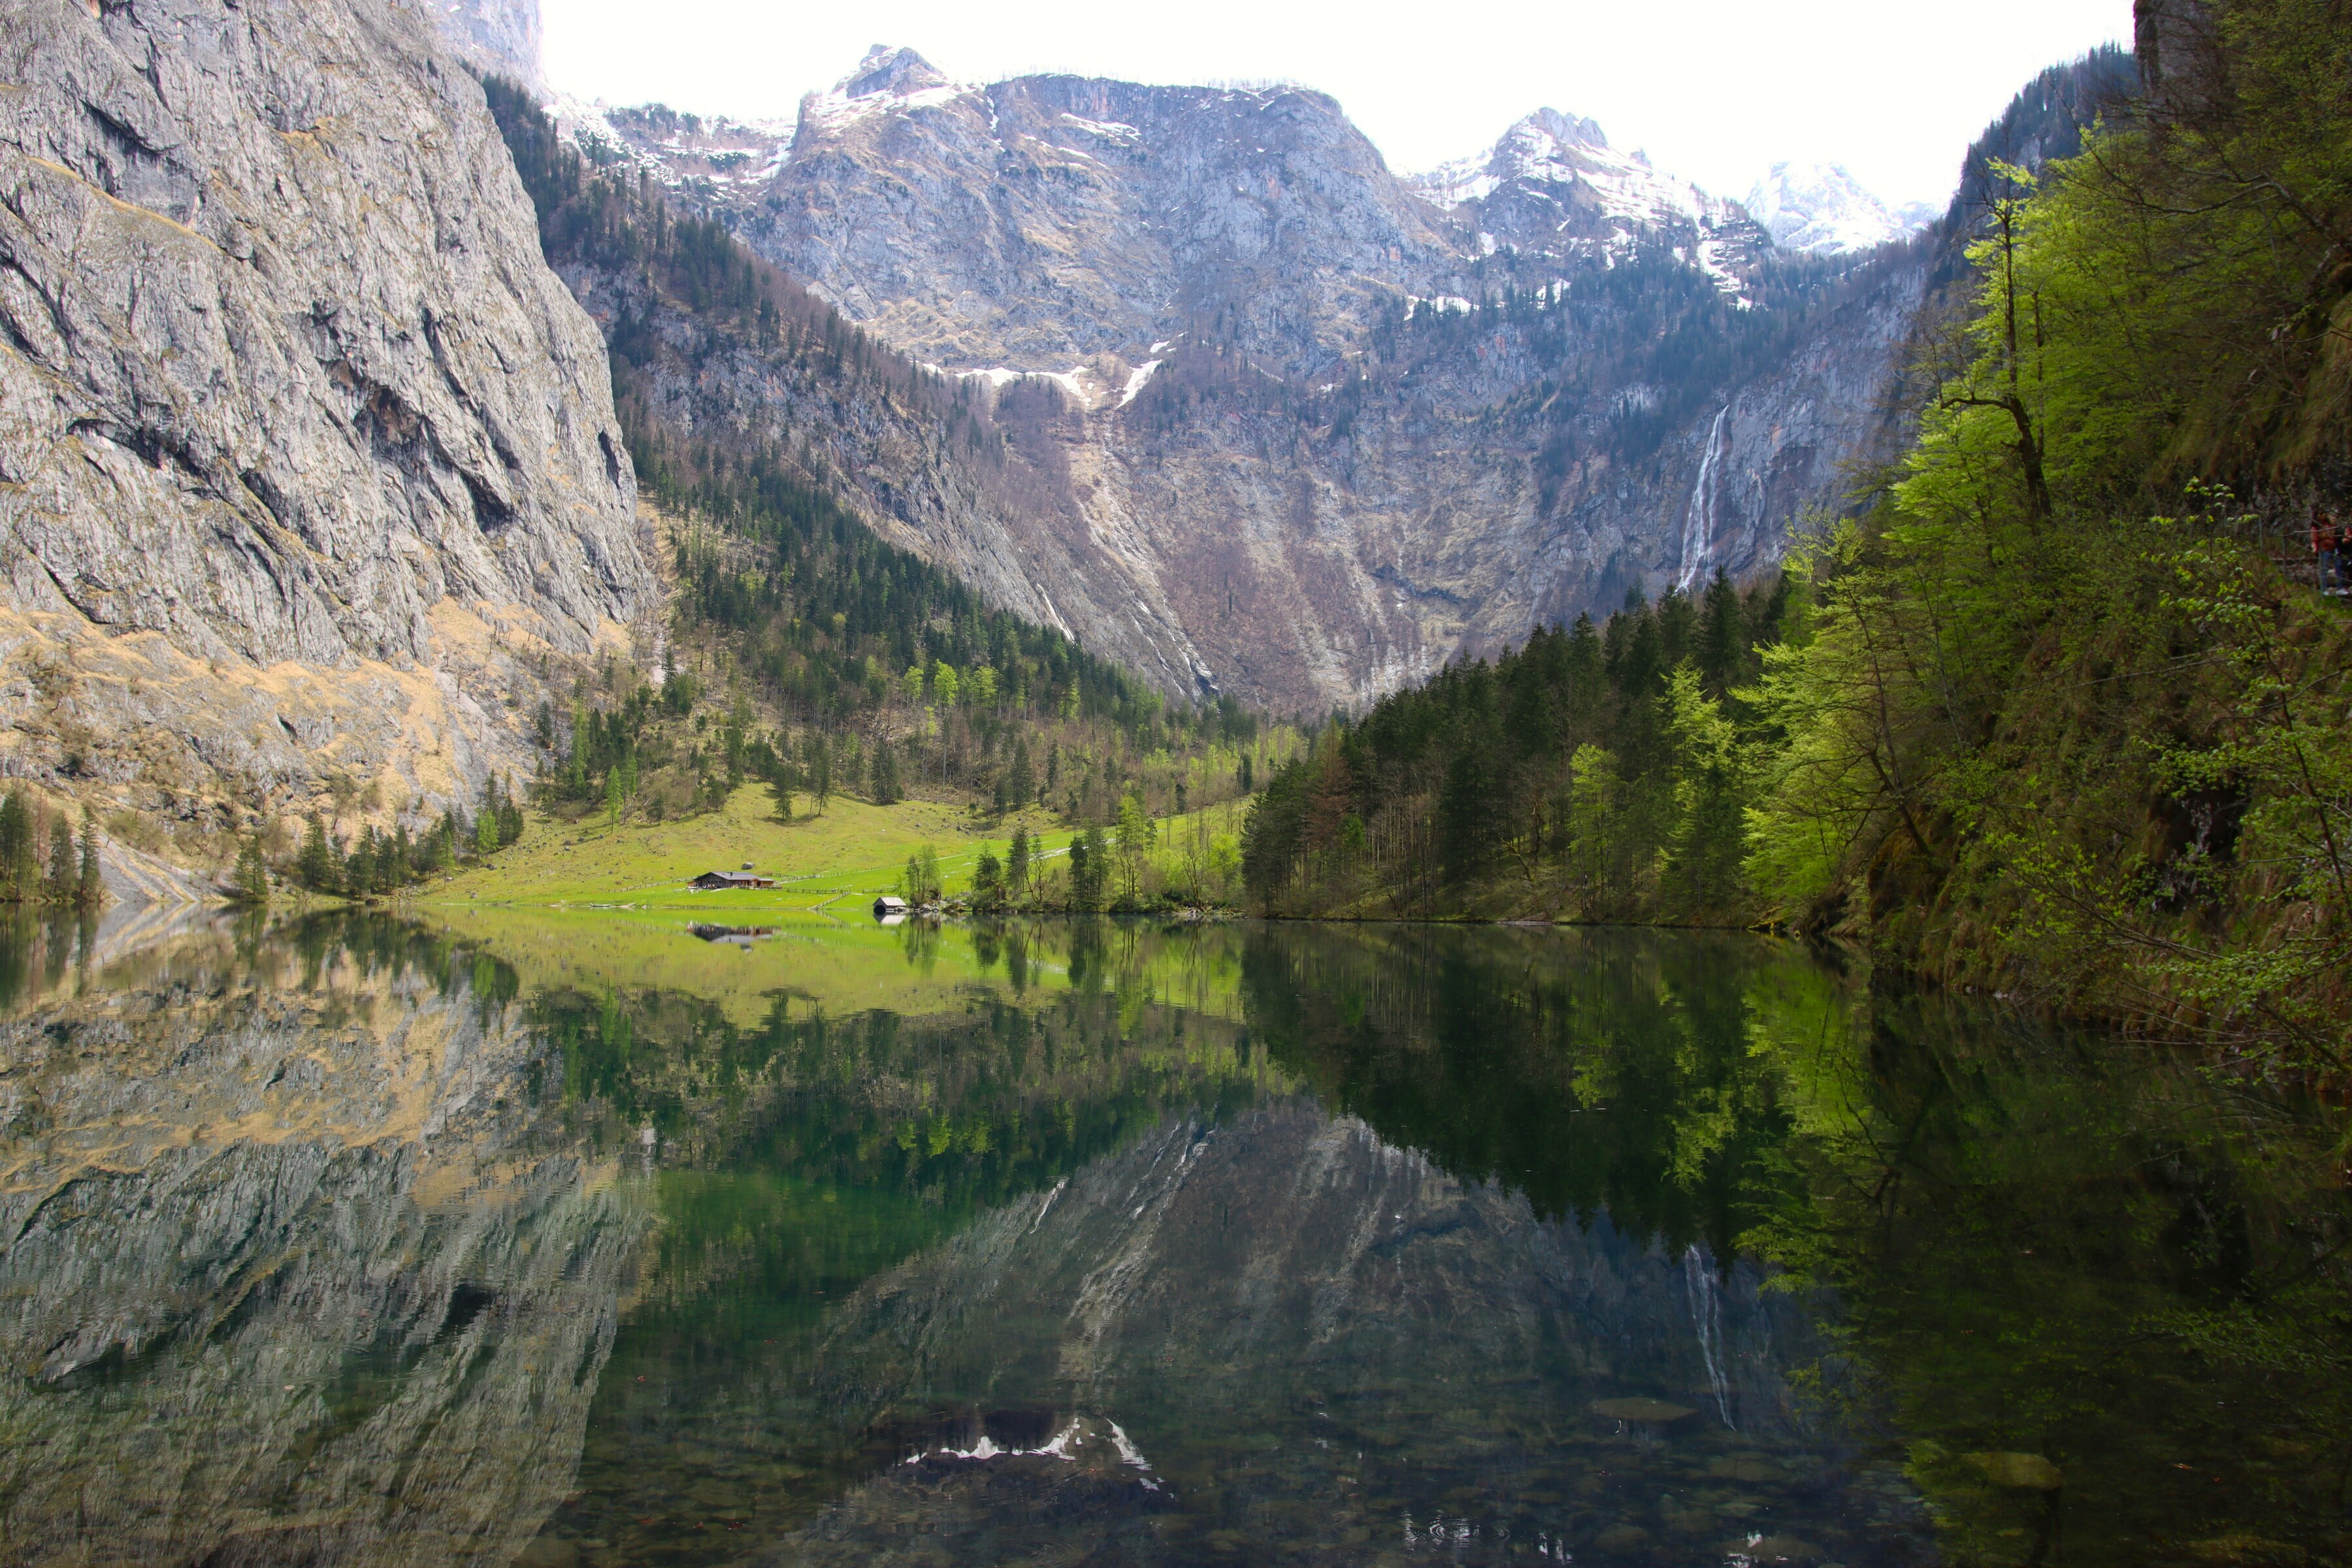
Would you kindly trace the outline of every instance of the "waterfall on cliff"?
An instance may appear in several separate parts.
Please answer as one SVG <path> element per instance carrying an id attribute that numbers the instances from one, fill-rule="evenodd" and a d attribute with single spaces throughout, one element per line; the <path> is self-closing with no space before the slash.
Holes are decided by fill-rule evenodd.
<path id="1" fill-rule="evenodd" d="M 1687 511 L 1683 535 L 1677 587 L 1687 594 L 1700 584 L 1712 559 L 1719 469 L 1727 434 L 1729 408 L 1727 405 L 1714 419 Z"/>

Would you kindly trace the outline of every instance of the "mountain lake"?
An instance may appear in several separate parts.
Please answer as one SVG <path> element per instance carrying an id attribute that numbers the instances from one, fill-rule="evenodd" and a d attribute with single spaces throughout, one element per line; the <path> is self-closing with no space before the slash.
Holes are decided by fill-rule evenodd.
<path id="1" fill-rule="evenodd" d="M 1832 954 L 1745 933 L 1087 921 L 945 928 L 801 916 L 733 928 L 635 912 L 431 910 L 185 927 L 114 944 L 70 925 L 0 927 L 0 1552 L 8 1563 L 929 1564 L 932 1563 L 2325 1564 L 2352 1548 L 2352 1216 L 2341 1108 L 2180 1051 L 2056 1025 L 1991 1000 L 1884 990 Z"/>

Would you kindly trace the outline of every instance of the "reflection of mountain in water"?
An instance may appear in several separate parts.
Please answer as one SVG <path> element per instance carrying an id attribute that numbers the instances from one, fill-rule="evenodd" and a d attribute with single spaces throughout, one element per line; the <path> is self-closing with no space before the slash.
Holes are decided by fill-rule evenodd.
<path id="1" fill-rule="evenodd" d="M 1796 1530 L 1851 1562 L 1901 1560 L 1920 1539 L 1891 1474 L 1852 1487 L 1830 1439 L 1798 1417 L 1784 1373 L 1819 1352 L 1801 1303 L 1759 1293 L 1752 1267 L 1718 1271 L 1612 1227 L 1538 1220 L 1521 1195 L 1454 1179 L 1357 1121 L 1296 1101 L 1245 1112 L 1217 1126 L 1179 1121 L 1049 1191 L 1007 1206 L 861 1290 L 832 1327 L 815 1360 L 822 1404 L 912 1437 L 907 1455 L 789 1541 L 781 1561 L 909 1561 L 930 1552 L 1014 1558 L 1054 1542 L 1124 1560 L 1181 1562 L 1246 1541 L 1339 1562 L 1436 1530 L 1459 1551 L 1555 1541 L 1713 1555 Z M 995 1454 L 1075 1419 L 1126 1435 L 1135 1456 Z M 1631 1396 L 1663 1419 L 1625 1421 L 1592 1408 Z"/>
<path id="2" fill-rule="evenodd" d="M 591 1395 L 613 1339 L 624 1279 L 645 1221 L 600 1173 L 541 1137 L 545 1114 L 530 1091 L 541 1062 L 517 1016 L 447 950 L 403 939 L 350 944 L 313 939 L 243 963 L 215 937 L 151 957 L 135 984 L 47 1005 L 0 1026 L 0 1513 L 11 1562 L 404 1563 L 503 1562 L 524 1543 L 569 1484 Z"/>

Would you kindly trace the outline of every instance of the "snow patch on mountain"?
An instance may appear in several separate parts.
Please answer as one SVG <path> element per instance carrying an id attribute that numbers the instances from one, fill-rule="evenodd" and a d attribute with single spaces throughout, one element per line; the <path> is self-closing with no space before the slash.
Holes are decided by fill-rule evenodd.
<path id="1" fill-rule="evenodd" d="M 1867 250 L 1916 234 L 1932 221 L 1934 210 L 1920 203 L 1893 209 L 1864 187 L 1841 164 L 1786 161 L 1774 163 L 1749 193 L 1745 205 L 1749 215 L 1768 230 L 1778 247 L 1811 254 L 1839 255 Z"/>
<path id="2" fill-rule="evenodd" d="M 790 158 L 794 132 L 793 121 L 774 120 L 739 121 L 720 116 L 703 117 L 652 104 L 624 108 L 555 92 L 542 105 L 564 139 L 593 165 L 640 170 L 673 190 L 688 184 L 755 187 L 772 181 Z"/>

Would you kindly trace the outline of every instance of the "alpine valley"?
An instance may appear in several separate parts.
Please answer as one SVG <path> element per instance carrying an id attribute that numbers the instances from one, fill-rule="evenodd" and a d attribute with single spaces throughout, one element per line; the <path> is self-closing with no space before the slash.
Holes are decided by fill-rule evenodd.
<path id="1" fill-rule="evenodd" d="M 1301 87 L 1168 89 L 1059 75 L 954 83 L 910 49 L 878 47 L 786 123 L 582 104 L 547 88 L 534 0 L 477 0 L 429 13 L 386 0 L 0 1 L 0 772 L 144 824 L 103 850 L 115 895 L 151 893 L 265 824 L 282 836 L 331 799 L 335 822 L 428 822 L 544 768 L 581 680 L 617 658 L 659 668 L 672 535 L 721 471 L 787 473 L 799 506 L 822 504 L 1066 652 L 1035 656 L 1034 702 L 1079 655 L 1162 700 L 1307 717 L 1365 703 L 1641 591 L 1768 574 L 1800 519 L 1838 511 L 1860 471 L 1898 452 L 1924 395 L 1906 374 L 1960 278 L 1971 191 L 1933 223 L 1887 210 L 1837 170 L 1778 167 L 1745 207 L 1653 167 L 1588 120 L 1539 108 L 1480 153 L 1417 176 L 1395 173 L 1330 98 Z M 2021 96 L 1969 165 L 2060 155 L 2129 60 L 2114 51 L 2050 74 Z M 615 234 L 630 225 L 699 259 L 665 285 Z M 638 489 L 662 462 L 668 511 Z"/>

